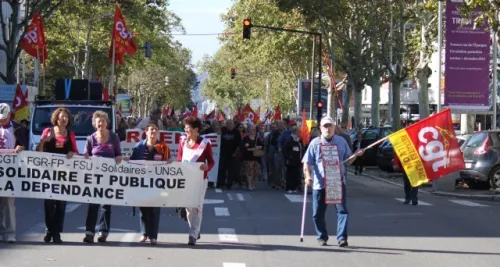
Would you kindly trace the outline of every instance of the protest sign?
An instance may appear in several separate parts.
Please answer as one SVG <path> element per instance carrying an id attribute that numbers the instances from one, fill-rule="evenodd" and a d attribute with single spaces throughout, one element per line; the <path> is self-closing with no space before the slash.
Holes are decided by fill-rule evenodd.
<path id="1" fill-rule="evenodd" d="M 120 146 L 121 148 L 122 156 L 127 157 L 131 155 L 134 147 L 136 146 L 138 142 L 145 139 L 146 135 L 144 131 L 139 129 L 130 129 L 126 131 L 126 140 L 121 142 Z M 208 174 L 208 180 L 211 182 L 217 182 L 218 170 L 219 169 L 220 147 L 221 139 L 219 135 L 214 133 L 212 134 L 202 135 L 202 137 L 209 139 L 212 147 L 214 162 L 215 160 L 215 164 L 211 171 Z M 172 158 L 177 161 L 178 146 L 179 146 L 181 136 L 185 135 L 185 132 L 163 131 L 159 131 L 159 138 L 160 142 L 164 142 L 168 145 L 171 150 Z"/>
<path id="2" fill-rule="evenodd" d="M 74 202 L 145 207 L 196 207 L 200 204 L 203 187 L 203 173 L 200 169 L 201 163 L 181 163 L 175 162 L 170 164 L 160 161 L 132 161 L 116 164 L 114 159 L 95 157 L 87 159 L 80 156 L 75 156 L 71 159 L 67 159 L 66 155 L 26 151 L 16 154 L 11 150 L 0 150 L 0 197 L 14 197 L 65 200 Z"/>

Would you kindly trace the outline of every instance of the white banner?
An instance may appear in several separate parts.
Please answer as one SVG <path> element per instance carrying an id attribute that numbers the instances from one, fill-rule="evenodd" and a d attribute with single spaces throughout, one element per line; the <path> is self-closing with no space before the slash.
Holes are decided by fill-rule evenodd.
<path id="1" fill-rule="evenodd" d="M 126 133 L 126 140 L 121 142 L 121 151 L 123 156 L 131 156 L 133 149 L 140 140 L 144 140 L 146 136 L 145 132 L 139 129 L 129 129 Z M 219 169 L 220 147 L 221 139 L 219 135 L 214 133 L 212 134 L 203 135 L 202 137 L 209 139 L 212 147 L 213 155 L 215 163 L 214 167 L 212 169 L 208 174 L 208 180 L 211 182 L 217 182 L 218 170 Z M 168 145 L 171 150 L 174 161 L 177 160 L 178 147 L 180 140 L 181 135 L 182 136 L 186 134 L 184 132 L 164 131 L 159 131 L 159 140 L 164 142 Z"/>
<path id="2" fill-rule="evenodd" d="M 86 159 L 81 156 L 75 156 L 71 159 L 67 159 L 65 155 L 39 152 L 24 151 L 19 154 L 12 153 L 12 150 L 0 150 L 0 196 L 7 197 L 33 198 L 62 200 L 75 202 L 144 207 L 197 207 L 201 201 L 203 186 L 203 173 L 199 168 L 202 163 L 180 163 L 176 162 L 169 164 L 159 161 L 135 161 L 123 162 L 117 165 L 114 159 L 94 157 Z"/>

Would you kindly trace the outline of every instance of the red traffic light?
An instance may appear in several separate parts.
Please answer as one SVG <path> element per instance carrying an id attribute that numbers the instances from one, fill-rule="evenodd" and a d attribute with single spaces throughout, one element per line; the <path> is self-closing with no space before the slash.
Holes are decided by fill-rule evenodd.
<path id="1" fill-rule="evenodd" d="M 244 27 L 250 27 L 251 25 L 251 20 L 249 19 L 244 19 L 243 24 Z"/>
<path id="2" fill-rule="evenodd" d="M 235 68 L 231 68 L 231 79 L 234 79 L 236 74 L 236 72 Z"/>
<path id="3" fill-rule="evenodd" d="M 248 18 L 243 20 L 243 39 L 250 39 L 251 35 L 251 26 L 252 28 L 251 20 Z"/>
<path id="4" fill-rule="evenodd" d="M 231 72 L 234 73 L 236 72 L 235 68 L 231 68 Z"/>
<path id="5" fill-rule="evenodd" d="M 322 102 L 318 102 L 317 105 L 318 108 L 322 108 L 323 107 L 323 103 Z"/>

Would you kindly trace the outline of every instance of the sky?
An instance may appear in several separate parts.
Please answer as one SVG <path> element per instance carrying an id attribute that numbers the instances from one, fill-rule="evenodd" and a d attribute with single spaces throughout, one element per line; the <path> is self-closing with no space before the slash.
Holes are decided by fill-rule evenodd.
<path id="1" fill-rule="evenodd" d="M 170 4 L 169 9 L 173 11 L 182 21 L 181 22 L 184 27 L 187 34 L 193 34 L 220 33 L 224 30 L 224 25 L 220 18 L 220 14 L 224 13 L 231 5 L 232 0 L 170 0 Z M 191 63 L 195 64 L 202 59 L 205 54 L 212 56 L 216 53 L 220 46 L 219 40 L 218 40 L 216 35 L 211 35 L 209 36 L 175 36 L 174 38 L 180 41 L 184 46 L 192 51 L 192 58 Z"/>

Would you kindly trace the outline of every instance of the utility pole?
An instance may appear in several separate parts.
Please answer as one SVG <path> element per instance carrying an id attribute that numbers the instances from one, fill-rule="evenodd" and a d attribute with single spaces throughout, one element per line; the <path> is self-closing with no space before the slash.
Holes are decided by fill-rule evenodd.
<path id="1" fill-rule="evenodd" d="M 443 7 L 442 0 L 438 0 L 438 93 L 437 104 L 437 108 L 436 112 L 440 112 L 441 110 L 441 101 L 442 95 L 441 97 L 442 79 L 442 36 L 443 32 L 442 27 L 442 17 Z"/>
<path id="2" fill-rule="evenodd" d="M 312 55 L 311 74 L 311 79 L 310 98 L 310 107 L 309 120 L 312 120 L 313 116 L 313 113 L 314 91 L 315 77 L 314 72 L 315 74 L 315 50 L 316 36 L 313 36 L 312 41 L 313 41 L 312 48 Z"/>
<path id="3" fill-rule="evenodd" d="M 493 65 L 492 69 L 493 73 L 493 91 L 492 89 L 493 97 L 492 101 L 493 103 L 493 116 L 491 126 L 490 128 L 493 130 L 496 130 L 497 126 L 496 127 L 497 115 L 497 88 L 498 84 L 497 80 L 498 58 L 498 40 L 497 36 L 498 32 L 498 24 L 495 24 L 493 30 Z M 498 19 L 498 11 L 496 11 L 495 14 L 495 18 Z"/>
<path id="4" fill-rule="evenodd" d="M 388 123 L 392 125 L 392 81 L 393 80 L 389 79 L 388 102 Z M 390 30 L 389 35 L 390 49 L 389 54 L 390 66 L 392 69 L 393 53 L 393 46 L 392 42 L 393 34 L 393 17 L 392 12 L 391 10 L 390 21 Z"/>

